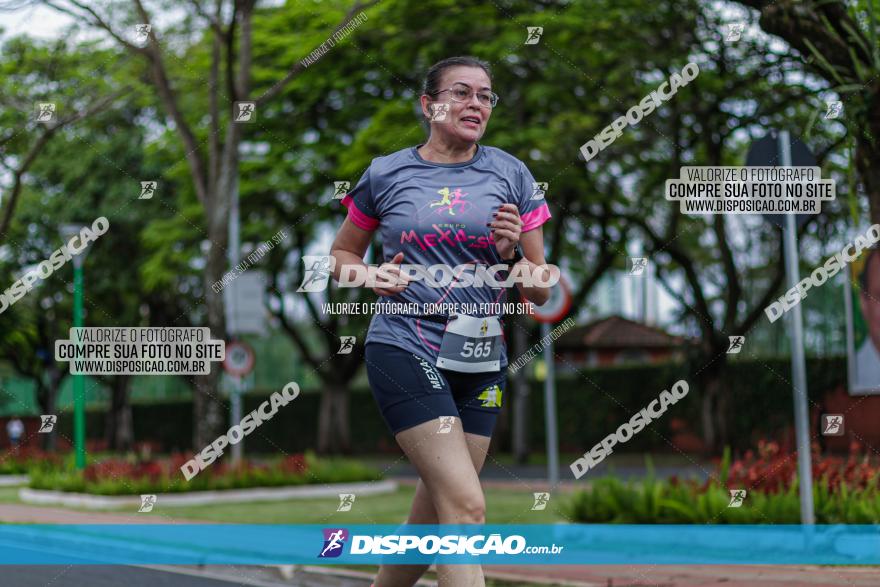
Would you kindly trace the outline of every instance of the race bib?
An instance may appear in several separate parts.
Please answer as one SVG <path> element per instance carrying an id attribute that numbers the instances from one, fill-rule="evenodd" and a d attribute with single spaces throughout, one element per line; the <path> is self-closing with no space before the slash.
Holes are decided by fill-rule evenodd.
<path id="1" fill-rule="evenodd" d="M 452 315 L 447 323 L 436 364 L 438 368 L 467 373 L 496 372 L 500 370 L 500 359 L 502 340 L 502 327 L 499 319 L 494 316 L 480 318 L 463 315 Z"/>

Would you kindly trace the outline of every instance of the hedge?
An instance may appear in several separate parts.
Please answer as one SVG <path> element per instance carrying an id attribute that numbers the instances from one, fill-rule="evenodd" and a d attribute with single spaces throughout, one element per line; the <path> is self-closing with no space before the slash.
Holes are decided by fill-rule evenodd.
<path id="1" fill-rule="evenodd" d="M 595 444 L 678 380 L 684 378 L 690 383 L 690 392 L 662 418 L 615 451 L 628 452 L 668 452 L 672 419 L 682 419 L 693 433 L 700 435 L 700 391 L 695 380 L 681 363 L 584 369 L 579 373 L 557 377 L 557 400 L 560 449 L 579 453 Z M 786 359 L 740 360 L 729 364 L 724 376 L 732 389 L 729 418 L 732 449 L 746 449 L 763 437 L 772 438 L 791 425 L 793 416 L 792 391 L 790 387 L 790 362 Z M 317 436 L 317 418 L 320 394 L 305 390 L 296 401 L 281 410 L 246 439 L 247 452 L 294 453 L 314 448 Z M 133 417 L 136 441 L 159 441 L 165 451 L 190 449 L 192 402 L 134 404 Z M 352 452 L 371 453 L 397 449 L 393 438 L 387 429 L 368 389 L 354 388 L 350 398 Z M 809 397 L 817 402 L 822 394 L 845 381 L 846 371 L 844 358 L 808 360 Z M 533 381 L 529 398 L 529 441 L 535 451 L 542 451 L 544 444 L 544 395 L 542 382 Z M 104 413 L 88 412 L 87 428 L 89 438 L 102 438 Z M 60 418 L 59 431 L 72 438 L 72 416 L 68 412 Z M 266 397 L 244 396 L 243 414 L 256 408 Z M 510 439 L 508 433 L 500 439 L 500 450 L 510 450 Z M 505 409 L 509 409 L 512 394 L 509 386 L 504 398 Z"/>

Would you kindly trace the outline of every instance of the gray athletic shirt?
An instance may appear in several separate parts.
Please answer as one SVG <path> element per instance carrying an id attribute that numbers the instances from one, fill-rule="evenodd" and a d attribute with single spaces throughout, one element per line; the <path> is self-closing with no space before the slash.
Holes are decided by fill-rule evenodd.
<path id="1" fill-rule="evenodd" d="M 374 159 L 355 186 L 342 200 L 352 223 L 367 231 L 379 230 L 385 262 L 390 261 L 399 251 L 404 253 L 403 263 L 430 265 L 443 264 L 453 267 L 470 263 L 489 265 L 501 263 L 488 226 L 494 212 L 504 203 L 517 204 L 523 223 L 523 232 L 538 228 L 551 217 L 544 195 L 524 163 L 501 149 L 479 145 L 471 161 L 448 164 L 425 161 L 417 152 L 417 147 L 411 147 Z M 445 327 L 442 323 L 389 313 L 374 315 L 365 343 L 383 343 L 403 348 L 435 363 Z M 379 299 L 384 302 L 481 304 L 506 302 L 506 289 L 488 286 L 431 288 L 422 280 L 413 280 L 403 293 Z M 507 364 L 506 349 L 502 347 L 501 368 Z M 506 274 L 502 273 L 497 278 L 502 281 Z"/>

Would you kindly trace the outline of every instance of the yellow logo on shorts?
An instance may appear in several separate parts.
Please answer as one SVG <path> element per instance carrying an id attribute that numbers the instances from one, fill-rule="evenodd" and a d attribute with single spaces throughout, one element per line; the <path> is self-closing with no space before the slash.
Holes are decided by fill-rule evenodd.
<path id="1" fill-rule="evenodd" d="M 482 400 L 482 407 L 501 407 L 502 401 L 502 389 L 496 384 L 483 390 L 477 399 Z"/>

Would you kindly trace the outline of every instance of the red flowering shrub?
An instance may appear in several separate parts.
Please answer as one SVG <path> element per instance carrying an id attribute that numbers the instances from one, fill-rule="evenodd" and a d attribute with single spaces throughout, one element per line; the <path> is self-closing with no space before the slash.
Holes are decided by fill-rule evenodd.
<path id="1" fill-rule="evenodd" d="M 74 470 L 71 462 L 68 466 L 50 470 L 31 472 L 29 486 L 34 489 L 48 489 L 109 495 L 128 495 L 150 493 L 163 493 L 287 486 L 314 483 L 343 483 L 380 480 L 383 476 L 378 470 L 355 461 L 327 458 L 319 459 L 313 455 L 294 454 L 282 459 L 262 463 L 245 460 L 234 466 L 227 460 L 217 460 L 187 481 L 180 468 L 189 460 L 187 455 L 174 454 L 162 460 L 144 460 L 112 458 L 92 463 L 83 471 Z"/>
<path id="2" fill-rule="evenodd" d="M 26 473 L 31 467 L 59 467 L 63 460 L 62 456 L 56 453 L 46 452 L 36 447 L 18 447 L 3 452 L 0 456 L 0 474 L 21 474 Z"/>
<path id="3" fill-rule="evenodd" d="M 185 455 L 173 454 L 169 459 L 144 461 L 139 462 L 120 459 L 107 459 L 87 465 L 83 473 L 84 480 L 94 482 L 109 480 L 116 481 L 148 481 L 172 480 L 181 475 L 180 469 L 188 460 Z M 245 460 L 234 466 L 224 461 L 215 462 L 198 474 L 204 478 L 237 480 L 243 482 L 253 477 L 278 471 L 289 475 L 293 474 L 302 475 L 308 470 L 304 454 L 293 454 L 272 466 Z"/>
<path id="4" fill-rule="evenodd" d="M 300 453 L 287 456 L 282 461 L 280 467 L 282 471 L 296 474 L 301 473 L 305 473 L 307 466 L 306 460 L 303 454 Z"/>
<path id="5" fill-rule="evenodd" d="M 761 440 L 758 445 L 757 454 L 749 449 L 741 459 L 734 460 L 730 466 L 727 478 L 727 488 L 745 488 L 766 493 L 776 493 L 788 490 L 797 479 L 797 452 L 782 451 L 777 442 Z M 814 481 L 825 486 L 832 492 L 838 491 L 844 483 L 847 489 L 864 489 L 877 483 L 880 478 L 880 464 L 868 454 L 860 454 L 861 444 L 853 442 L 847 457 L 821 456 L 817 443 L 812 445 L 811 458 Z"/>

